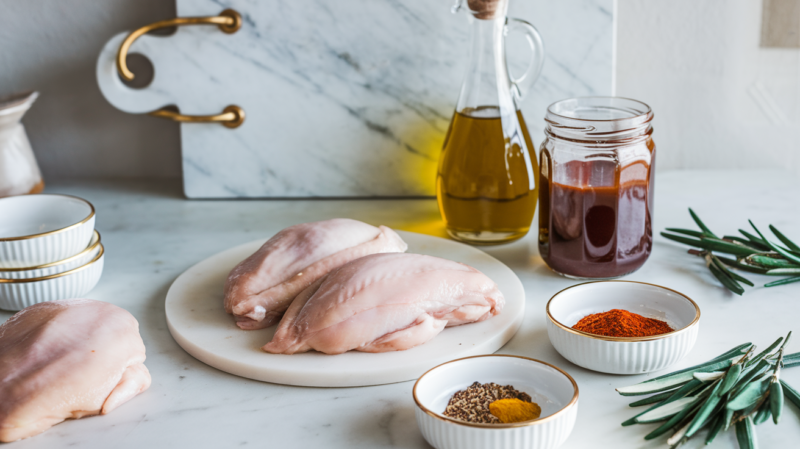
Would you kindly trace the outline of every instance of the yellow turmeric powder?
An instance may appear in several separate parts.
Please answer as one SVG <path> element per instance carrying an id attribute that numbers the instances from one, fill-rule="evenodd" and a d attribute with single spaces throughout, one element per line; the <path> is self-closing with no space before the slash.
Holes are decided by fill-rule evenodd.
<path id="1" fill-rule="evenodd" d="M 515 398 L 500 399 L 493 402 L 489 405 L 490 413 L 495 416 L 503 423 L 513 423 L 537 419 L 541 414 L 541 408 L 537 403 L 523 401 Z"/>

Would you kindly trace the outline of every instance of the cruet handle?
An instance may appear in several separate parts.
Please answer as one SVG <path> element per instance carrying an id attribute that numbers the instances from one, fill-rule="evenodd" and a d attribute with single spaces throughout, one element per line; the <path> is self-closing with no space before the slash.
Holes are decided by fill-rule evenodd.
<path id="1" fill-rule="evenodd" d="M 544 47 L 543 42 L 539 33 L 533 25 L 526 21 L 514 18 L 507 18 L 504 30 L 504 37 L 510 33 L 519 30 L 524 32 L 532 51 L 532 57 L 524 74 L 516 79 L 511 76 L 509 71 L 509 75 L 512 87 L 512 92 L 518 103 L 528 93 L 540 74 L 544 63 Z"/>

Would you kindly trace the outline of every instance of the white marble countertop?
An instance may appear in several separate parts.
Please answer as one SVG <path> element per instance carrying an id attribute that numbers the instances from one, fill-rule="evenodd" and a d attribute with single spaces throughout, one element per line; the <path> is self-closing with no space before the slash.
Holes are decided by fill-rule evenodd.
<path id="1" fill-rule="evenodd" d="M 362 388 L 305 388 L 276 385 L 235 377 L 207 366 L 188 355 L 171 338 L 164 318 L 164 299 L 169 286 L 179 274 L 202 259 L 233 246 L 270 235 L 291 224 L 343 216 L 407 230 L 443 235 L 437 207 L 434 200 L 184 201 L 178 184 L 157 182 L 80 182 L 49 185 L 46 191 L 72 194 L 88 199 L 97 207 L 97 225 L 107 252 L 104 277 L 88 297 L 111 302 L 130 310 L 139 321 L 153 383 L 148 391 L 108 415 L 65 422 L 36 437 L 7 445 L 16 449 L 68 447 L 95 448 L 221 448 L 226 447 L 429 448 L 416 426 L 411 393 L 413 382 Z M 642 438 L 653 426 L 622 427 L 618 424 L 635 413 L 613 388 L 639 382 L 648 376 L 618 376 L 595 373 L 575 366 L 560 356 L 551 345 L 546 335 L 544 306 L 552 294 L 576 282 L 551 274 L 538 254 L 534 233 L 518 242 L 485 250 L 511 267 L 523 281 L 527 296 L 526 316 L 520 332 L 499 352 L 541 359 L 563 368 L 575 378 L 580 388 L 580 407 L 576 427 L 563 449 L 598 447 L 629 448 L 666 447 L 663 439 L 646 443 Z M 698 302 L 702 311 L 700 335 L 693 351 L 672 370 L 704 361 L 740 343 L 751 341 L 763 347 L 793 328 L 800 310 L 800 283 L 776 288 L 749 288 L 742 298 L 725 291 L 702 265 L 701 259 L 687 255 L 684 247 L 657 236 L 651 260 L 627 279 L 661 284 L 687 294 Z M 659 174 L 657 181 L 655 231 L 668 226 L 694 227 L 685 208 L 691 205 L 713 230 L 733 235 L 750 217 L 765 229 L 770 222 L 790 236 L 800 238 L 799 186 L 789 172 L 681 171 Z M 780 426 L 765 423 L 757 428 L 761 448 L 784 447 L 787 441 L 800 441 L 800 413 L 788 403 Z M 732 430 L 718 437 L 714 447 L 737 447 Z M 783 378 L 800 388 L 800 368 L 786 370 Z M 764 285 L 768 277 L 746 274 L 758 285 Z M 788 350 L 800 352 L 800 340 L 795 339 Z M 702 447 L 701 438 L 686 447 Z M 2 322 L 12 314 L 0 311 Z"/>

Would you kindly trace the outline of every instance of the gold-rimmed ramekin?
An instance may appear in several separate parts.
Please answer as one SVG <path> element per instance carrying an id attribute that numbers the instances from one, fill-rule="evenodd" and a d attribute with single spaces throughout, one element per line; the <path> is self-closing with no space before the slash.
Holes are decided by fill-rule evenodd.
<path id="1" fill-rule="evenodd" d="M 699 330 L 700 310 L 697 304 L 684 294 L 658 285 L 629 281 L 595 281 L 576 285 L 556 293 L 547 304 L 547 328 L 550 341 L 559 353 L 572 363 L 591 370 L 614 374 L 639 374 L 661 370 L 680 360 L 690 352 L 696 341 Z M 588 315 L 608 311 L 612 309 L 621 309 L 651 318 L 665 320 L 675 331 L 646 337 L 606 337 L 576 330 L 572 328 L 580 319 Z"/>
<path id="2" fill-rule="evenodd" d="M 104 264 L 104 250 L 103 245 L 99 243 L 99 249 L 94 257 L 85 264 L 64 272 L 41 277 L 22 279 L 0 279 L 0 309 L 15 311 L 21 310 L 34 304 L 55 300 L 79 298 L 87 294 L 95 287 L 101 276 Z"/>
<path id="3" fill-rule="evenodd" d="M 412 393 L 416 405 L 415 412 L 417 423 L 426 441 L 437 449 L 519 449 L 526 448 L 549 449 L 561 446 L 573 430 L 577 414 L 579 390 L 575 380 L 562 370 L 548 363 L 524 357 L 507 355 L 487 355 L 470 357 L 454 360 L 435 367 L 421 376 L 415 384 Z M 537 419 L 518 423 L 502 424 L 481 424 L 469 423 L 442 415 L 453 394 L 468 387 L 474 382 L 485 383 L 493 382 L 502 385 L 512 385 L 515 389 L 529 394 L 542 409 L 542 415 Z"/>
<path id="4" fill-rule="evenodd" d="M 95 221 L 95 210 L 92 204 L 83 199 L 66 195 L 46 194 L 7 197 L 0 200 L 0 268 L 20 268 L 48 264 L 72 257 L 85 249 L 92 239 Z"/>
<path id="5" fill-rule="evenodd" d="M 86 249 L 79 253 L 71 257 L 55 262 L 32 267 L 12 268 L 0 268 L 0 279 L 20 279 L 37 278 L 65 272 L 86 264 L 94 258 L 98 253 L 100 249 L 101 239 L 99 232 L 95 230 L 91 241 Z"/>

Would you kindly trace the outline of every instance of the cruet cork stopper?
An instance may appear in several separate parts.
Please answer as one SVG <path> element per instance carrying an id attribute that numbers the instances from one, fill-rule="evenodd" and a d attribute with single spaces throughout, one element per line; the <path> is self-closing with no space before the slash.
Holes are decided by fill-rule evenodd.
<path id="1" fill-rule="evenodd" d="M 505 16 L 508 0 L 467 0 L 469 10 L 470 10 L 477 19 L 491 19 L 500 16 Z"/>

